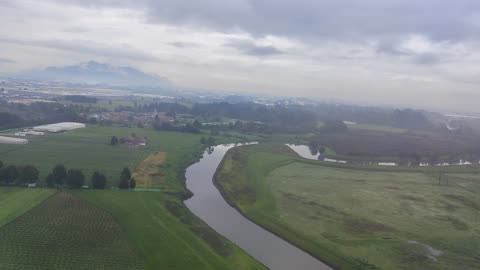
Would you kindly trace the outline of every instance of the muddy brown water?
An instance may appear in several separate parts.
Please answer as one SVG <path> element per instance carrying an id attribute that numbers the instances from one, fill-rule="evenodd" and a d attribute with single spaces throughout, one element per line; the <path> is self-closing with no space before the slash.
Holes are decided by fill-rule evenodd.
<path id="1" fill-rule="evenodd" d="M 193 197 L 185 201 L 186 206 L 197 216 L 220 234 L 227 238 L 268 268 L 274 270 L 316 270 L 333 269 L 325 264 L 298 248 L 257 225 L 243 216 L 234 208 L 227 203 L 213 183 L 213 177 L 216 170 L 227 151 L 236 145 L 223 145 L 216 146 L 211 154 L 205 152 L 201 160 L 187 168 L 186 175 L 186 187 L 194 193 Z"/>

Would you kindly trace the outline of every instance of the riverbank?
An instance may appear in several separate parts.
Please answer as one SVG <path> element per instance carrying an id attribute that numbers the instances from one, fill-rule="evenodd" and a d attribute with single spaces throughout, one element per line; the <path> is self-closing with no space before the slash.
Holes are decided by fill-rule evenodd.
<path id="1" fill-rule="evenodd" d="M 359 265 L 367 269 L 374 267 L 385 269 L 402 269 L 407 266 L 411 269 L 453 269 L 460 264 L 463 269 L 475 269 L 480 263 L 473 253 L 459 244 L 472 247 L 480 238 L 475 228 L 479 226 L 475 209 L 480 203 L 467 189 L 480 189 L 478 181 L 474 181 L 476 175 L 464 168 L 457 168 L 444 174 L 448 181 L 438 185 L 438 179 L 431 169 L 381 168 L 369 167 L 359 171 L 341 164 L 330 164 L 326 168 L 325 163 L 300 159 L 285 146 L 275 145 L 259 145 L 233 149 L 226 156 L 216 175 L 216 182 L 227 201 L 256 223 L 260 224 L 338 269 L 350 269 Z M 433 261 L 423 245 L 413 245 L 407 241 L 415 241 L 445 252 Z"/>

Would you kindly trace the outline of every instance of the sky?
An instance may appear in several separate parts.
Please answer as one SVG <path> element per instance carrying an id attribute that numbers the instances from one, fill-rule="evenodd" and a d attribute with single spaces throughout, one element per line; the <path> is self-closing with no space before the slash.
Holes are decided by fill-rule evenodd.
<path id="1" fill-rule="evenodd" d="M 115 0 L 0 0 L 0 74 L 11 74 L 53 66 L 71 65 L 92 60 L 122 66 L 130 66 L 167 78 L 179 87 L 284 96 L 300 96 L 362 104 L 394 105 L 436 109 L 453 112 L 480 112 L 480 1 L 476 0 L 226 0 Z"/>

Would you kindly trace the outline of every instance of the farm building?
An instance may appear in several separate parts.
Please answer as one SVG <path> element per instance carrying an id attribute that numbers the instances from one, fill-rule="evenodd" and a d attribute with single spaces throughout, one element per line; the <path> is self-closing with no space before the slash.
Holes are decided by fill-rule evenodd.
<path id="1" fill-rule="evenodd" d="M 18 138 L 14 138 L 10 137 L 0 136 L 0 144 L 27 144 L 29 141 L 25 139 Z"/>
<path id="2" fill-rule="evenodd" d="M 40 136 L 44 135 L 44 132 L 34 131 L 35 130 L 24 129 L 26 130 L 14 133 L 14 135 L 20 137 L 24 137 L 28 135 Z"/>
<path id="3" fill-rule="evenodd" d="M 33 128 L 33 130 L 43 132 L 48 132 L 55 133 L 72 130 L 86 127 L 86 125 L 82 123 L 70 122 L 63 122 L 59 123 L 39 126 Z"/>
<path id="4" fill-rule="evenodd" d="M 120 138 L 120 143 L 125 145 L 133 147 L 146 146 L 147 142 L 147 138 L 139 137 L 126 137 L 124 138 Z"/>

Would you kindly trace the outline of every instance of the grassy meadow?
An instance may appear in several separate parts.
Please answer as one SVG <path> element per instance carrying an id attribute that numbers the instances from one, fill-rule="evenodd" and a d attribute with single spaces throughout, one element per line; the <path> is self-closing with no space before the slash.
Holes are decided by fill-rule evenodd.
<path id="1" fill-rule="evenodd" d="M 388 168 L 330 165 L 320 162 L 303 160 L 282 145 L 271 144 L 242 147 L 229 151 L 216 175 L 216 183 L 227 200 L 252 220 L 288 240 L 338 269 L 479 269 L 480 262 L 480 175 L 477 168 L 455 168 L 445 171 L 440 181 L 435 169 Z"/>

